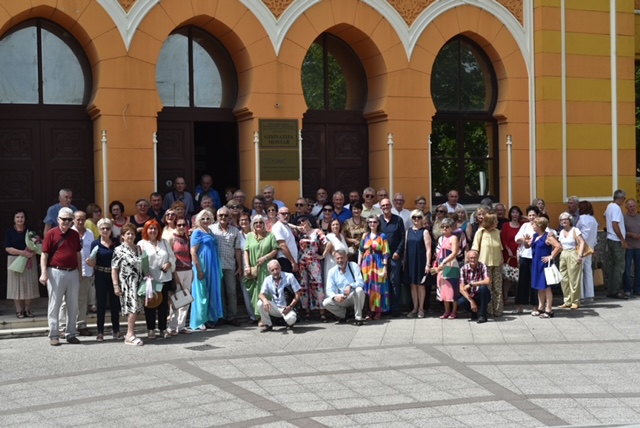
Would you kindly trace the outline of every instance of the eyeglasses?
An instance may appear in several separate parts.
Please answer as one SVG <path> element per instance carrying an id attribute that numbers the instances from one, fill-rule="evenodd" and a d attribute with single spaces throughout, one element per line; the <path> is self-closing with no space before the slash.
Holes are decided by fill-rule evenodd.
<path id="1" fill-rule="evenodd" d="M 240 208 L 239 205 L 234 205 L 229 207 L 231 209 L 238 209 Z"/>
<path id="2" fill-rule="evenodd" d="M 383 198 L 388 198 L 388 194 L 378 194 L 378 197 Z"/>
<path id="3" fill-rule="evenodd" d="M 111 230 L 111 227 L 100 227 L 100 230 L 107 231 Z"/>
<path id="4" fill-rule="evenodd" d="M 280 212 L 279 214 L 288 216 L 289 214 L 290 216 L 290 212 Z"/>
<path id="5" fill-rule="evenodd" d="M 441 213 L 443 214 L 448 212 L 444 210 L 443 210 L 436 210 L 436 213 Z"/>
<path id="6" fill-rule="evenodd" d="M 278 210 L 271 208 L 266 210 L 268 211 L 266 212 L 275 212 Z"/>
<path id="7" fill-rule="evenodd" d="M 184 227 L 188 226 L 184 223 L 179 223 L 181 224 L 177 224 L 176 227 Z"/>
<path id="8" fill-rule="evenodd" d="M 172 216 L 176 216 L 176 213 L 167 213 L 166 215 L 167 217 Z"/>
<path id="9" fill-rule="evenodd" d="M 306 206 L 306 204 L 298 203 L 296 203 L 295 206 L 298 207 L 302 207 Z"/>
<path id="10" fill-rule="evenodd" d="M 372 194 L 366 194 L 362 196 L 364 196 L 364 198 L 374 198 L 374 195 Z"/>
<path id="11" fill-rule="evenodd" d="M 420 216 L 412 216 L 412 218 L 411 216 L 412 220 L 421 220 L 424 218 Z"/>
<path id="12" fill-rule="evenodd" d="M 61 218 L 59 219 L 63 222 L 72 222 L 73 220 L 73 218 Z"/>
<path id="13" fill-rule="evenodd" d="M 258 225 L 259 224 L 264 225 L 264 222 L 262 221 L 258 221 L 254 222 L 254 225 Z"/>
<path id="14" fill-rule="evenodd" d="M 225 218 L 230 216 L 227 214 L 218 214 L 219 219 L 220 218 Z"/>
<path id="15" fill-rule="evenodd" d="M 326 212 L 331 212 L 334 210 L 331 208 L 324 208 L 323 211 Z"/>

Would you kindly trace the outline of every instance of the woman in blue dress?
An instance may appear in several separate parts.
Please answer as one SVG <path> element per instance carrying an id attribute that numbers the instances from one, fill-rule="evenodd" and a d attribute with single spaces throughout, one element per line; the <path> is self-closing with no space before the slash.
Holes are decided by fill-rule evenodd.
<path id="1" fill-rule="evenodd" d="M 407 315 L 410 318 L 424 318 L 425 313 L 424 308 L 425 299 L 430 293 L 430 286 L 427 285 L 426 277 L 429 272 L 431 257 L 431 237 L 429 231 L 422 226 L 424 215 L 421 211 L 416 209 L 411 212 L 411 218 L 414 226 L 406 231 L 405 271 L 405 283 L 410 285 L 413 308 L 411 312 Z"/>
<path id="2" fill-rule="evenodd" d="M 194 281 L 192 287 L 193 302 L 191 308 L 190 326 L 192 330 L 198 329 L 203 330 L 223 317 L 223 305 L 221 289 L 222 270 L 219 258 L 217 238 L 210 230 L 209 226 L 213 219 L 213 213 L 206 208 L 196 216 L 196 223 L 197 227 L 191 235 L 191 252 L 194 274 Z"/>
<path id="3" fill-rule="evenodd" d="M 549 318 L 553 317 L 552 302 L 552 293 L 551 284 L 547 284 L 544 272 L 544 268 L 558 256 L 562 250 L 562 246 L 558 241 L 553 233 L 547 230 L 548 224 L 548 220 L 544 217 L 538 217 L 532 223 L 534 234 L 525 240 L 525 247 L 532 247 L 532 288 L 538 290 L 538 309 L 531 312 L 533 316 L 539 316 L 542 318 Z"/>

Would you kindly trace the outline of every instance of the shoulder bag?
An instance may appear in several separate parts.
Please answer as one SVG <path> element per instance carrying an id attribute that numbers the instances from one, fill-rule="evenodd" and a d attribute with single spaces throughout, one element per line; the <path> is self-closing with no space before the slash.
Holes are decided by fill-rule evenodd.
<path id="1" fill-rule="evenodd" d="M 175 292 L 176 293 L 171 294 L 169 298 L 171 307 L 175 310 L 188 305 L 193 302 L 193 298 L 189 290 L 184 288 L 180 282 L 179 287 L 180 289 Z"/>
<path id="2" fill-rule="evenodd" d="M 582 257 L 586 257 L 590 256 L 594 253 L 594 249 L 588 244 L 586 240 L 582 237 L 584 244 L 583 248 Z M 574 239 L 576 242 L 576 250 L 578 245 L 577 242 L 577 236 L 575 230 L 575 226 L 573 229 Z"/>

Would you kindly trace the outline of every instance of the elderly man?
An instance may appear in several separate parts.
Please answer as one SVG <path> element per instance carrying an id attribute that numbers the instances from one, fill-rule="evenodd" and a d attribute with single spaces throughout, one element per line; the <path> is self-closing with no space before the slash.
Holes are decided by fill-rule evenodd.
<path id="1" fill-rule="evenodd" d="M 265 198 L 266 204 L 272 203 L 276 204 L 278 208 L 281 208 L 286 207 L 285 206 L 284 202 L 279 200 L 275 199 L 275 194 L 276 192 L 274 186 L 270 185 L 268 185 L 263 188 L 263 197 Z"/>
<path id="2" fill-rule="evenodd" d="M 625 291 L 625 295 L 630 296 L 632 292 L 635 295 L 640 295 L 640 215 L 638 215 L 636 199 L 627 199 L 625 203 L 627 212 L 624 216 L 624 225 L 626 233 L 626 239 L 628 246 L 625 252 L 625 272 L 624 277 Z M 580 229 L 584 233 L 584 230 Z"/>
<path id="3" fill-rule="evenodd" d="M 240 232 L 236 227 L 230 226 L 230 209 L 223 207 L 217 210 L 217 217 L 218 221 L 209 227 L 217 238 L 219 254 L 223 272 L 222 282 L 224 286 L 224 294 L 226 322 L 236 327 L 241 325 L 237 318 L 237 306 L 236 281 L 240 276 L 242 269 L 242 262 L 241 241 Z"/>
<path id="4" fill-rule="evenodd" d="M 567 203 L 568 211 L 572 217 L 572 225 L 577 225 L 577 224 L 579 220 L 580 213 L 579 212 L 579 207 L 578 205 L 580 201 L 579 197 L 575 196 L 571 196 L 567 199 Z"/>
<path id="5" fill-rule="evenodd" d="M 404 194 L 400 193 L 395 193 L 393 200 L 393 204 L 392 213 L 402 218 L 405 226 L 405 231 L 413 227 L 413 223 L 411 219 L 411 212 L 404 208 L 405 203 L 405 199 Z"/>
<path id="6" fill-rule="evenodd" d="M 298 250 L 295 237 L 289 225 L 290 213 L 289 208 L 285 207 L 279 209 L 278 216 L 278 220 L 272 227 L 271 231 L 276 239 L 280 247 L 280 251 L 278 252 L 277 259 L 283 271 L 290 273 L 299 271 L 297 262 L 298 258 Z"/>
<path id="7" fill-rule="evenodd" d="M 297 319 L 297 315 L 294 309 L 301 299 L 300 294 L 301 287 L 293 274 L 282 271 L 279 263 L 275 260 L 271 260 L 268 264 L 267 267 L 271 275 L 264 279 L 257 304 L 263 326 L 260 332 L 267 332 L 273 329 L 271 318 L 273 316 L 284 319 L 288 327 L 292 329 Z M 289 304 L 287 301 L 287 292 L 294 295 L 293 299 Z"/>
<path id="8" fill-rule="evenodd" d="M 162 195 L 158 192 L 154 192 L 150 194 L 150 200 L 151 208 L 148 212 L 150 216 L 154 217 L 160 224 L 164 225 L 163 220 L 164 215 L 166 210 L 163 207 L 163 199 Z"/>
<path id="9" fill-rule="evenodd" d="M 78 300 L 78 313 L 77 320 L 75 320 L 77 333 L 81 336 L 90 336 L 91 334 L 87 326 L 86 320 L 86 316 L 89 294 L 90 290 L 93 286 L 93 268 L 86 263 L 89 258 L 91 250 L 91 245 L 95 238 L 93 232 L 84 227 L 87 216 L 85 212 L 79 210 L 74 213 L 73 230 L 78 231 L 82 245 L 82 273 L 80 281 Z M 67 322 L 66 318 L 67 312 L 66 305 L 66 301 L 63 297 L 63 301 L 60 307 L 59 314 L 59 327 L 61 331 L 66 331 Z"/>
<path id="10" fill-rule="evenodd" d="M 322 209 L 325 203 L 328 199 L 328 192 L 323 188 L 318 188 L 316 192 L 316 200 L 310 212 L 311 215 L 317 218 L 322 214 Z"/>
<path id="11" fill-rule="evenodd" d="M 401 312 L 402 271 L 402 262 L 404 253 L 405 239 L 405 229 L 403 220 L 398 216 L 391 212 L 391 203 L 389 199 L 383 199 L 381 202 L 381 208 L 383 213 L 379 218 L 382 231 L 386 236 L 390 252 L 392 256 L 388 263 L 388 276 L 390 284 L 390 293 L 391 313 L 393 317 L 399 316 Z"/>
<path id="12" fill-rule="evenodd" d="M 245 206 L 246 197 L 246 193 L 242 190 L 240 189 L 236 191 L 235 191 L 233 195 L 234 200 L 236 200 L 242 208 L 241 208 L 244 213 L 251 215 L 252 209 L 249 208 Z"/>
<path id="13" fill-rule="evenodd" d="M 78 232 L 71 228 L 73 220 L 73 210 L 67 207 L 62 207 L 58 213 L 58 227 L 50 229 L 45 236 L 43 241 L 41 261 L 41 269 L 42 273 L 39 279 L 40 283 L 47 286 L 49 296 L 48 311 L 49 337 L 51 346 L 59 346 L 59 310 L 64 298 L 67 303 L 67 328 L 66 339 L 68 343 L 73 344 L 81 343 L 76 336 L 76 327 L 75 322 L 78 316 L 78 303 L 80 282 L 82 274 L 81 270 L 82 262 L 82 245 Z"/>
<path id="14" fill-rule="evenodd" d="M 186 207 L 186 212 L 185 214 L 188 219 L 195 211 L 194 201 L 192 196 L 189 192 L 185 191 L 186 187 L 186 180 L 182 177 L 177 177 L 174 182 L 174 190 L 166 194 L 164 198 L 163 207 L 166 210 L 170 208 L 174 202 L 179 201 L 183 202 Z"/>
<path id="15" fill-rule="evenodd" d="M 195 200 L 196 208 L 202 208 L 202 197 L 206 195 L 212 198 L 215 209 L 222 208 L 222 203 L 218 192 L 212 187 L 213 183 L 212 177 L 208 174 L 204 174 L 201 178 L 200 183 L 195 190 Z"/>
<path id="16" fill-rule="evenodd" d="M 325 289 L 326 297 L 323 303 L 324 308 L 334 314 L 338 319 L 338 323 L 347 323 L 346 314 L 348 307 L 354 307 L 355 317 L 355 325 L 362 326 L 363 322 L 362 312 L 365 301 L 364 284 L 363 278 L 358 264 L 353 262 L 348 262 L 347 252 L 343 249 L 337 249 L 333 255 L 337 265 L 333 267 L 328 271 Z"/>
<path id="17" fill-rule="evenodd" d="M 445 203 L 448 213 L 455 213 L 456 209 L 459 208 L 465 209 L 462 205 L 458 203 L 459 198 L 459 194 L 457 190 L 452 190 L 448 192 L 447 197 L 447 202 Z"/>
<path id="18" fill-rule="evenodd" d="M 348 209 L 344 207 L 345 198 L 343 192 L 338 191 L 333 194 L 332 200 L 334 207 L 334 211 L 333 218 L 339 220 L 342 224 L 347 220 L 352 217 L 352 212 Z"/>
<path id="19" fill-rule="evenodd" d="M 459 298 L 458 304 L 461 309 L 470 310 L 471 314 L 470 320 L 477 320 L 478 324 L 487 322 L 487 313 L 488 305 L 491 300 L 491 293 L 489 288 L 490 280 L 486 266 L 478 260 L 478 251 L 470 249 L 467 253 L 467 263 L 461 268 L 460 285 L 460 293 L 462 297 Z"/>
<path id="20" fill-rule="evenodd" d="M 613 201 L 608 205 L 604 215 L 606 223 L 607 239 L 607 250 L 610 256 L 609 270 L 607 275 L 608 291 L 608 297 L 619 299 L 627 299 L 628 297 L 621 291 L 622 285 L 622 281 L 625 268 L 625 251 L 628 247 L 626 239 L 626 232 L 623 214 L 621 208 L 626 198 L 626 192 L 619 189 L 614 192 Z"/>
<path id="21" fill-rule="evenodd" d="M 374 188 L 368 187 L 363 190 L 363 208 L 361 214 L 362 218 L 366 219 L 370 216 L 378 216 L 382 215 L 382 210 L 374 205 L 374 201 L 376 193 Z"/>
<path id="22" fill-rule="evenodd" d="M 507 209 L 505 205 L 501 203 L 497 203 L 494 207 L 496 214 L 498 222 L 498 230 L 502 230 L 503 225 L 509 222 L 509 219 L 505 217 Z"/>
<path id="23" fill-rule="evenodd" d="M 389 197 L 389 195 L 387 189 L 383 188 L 381 188 L 377 190 L 376 194 L 377 202 L 374 206 L 380 208 L 380 206 L 382 199 L 388 199 Z"/>
<path id="24" fill-rule="evenodd" d="M 295 215 L 291 220 L 291 224 L 297 224 L 300 218 L 307 218 L 310 222 L 313 228 L 317 228 L 317 218 L 313 217 L 312 215 L 308 214 L 308 204 L 305 198 L 301 197 L 296 200 L 295 206 L 296 211 Z"/>
<path id="25" fill-rule="evenodd" d="M 58 226 L 57 216 L 60 209 L 64 207 L 68 207 L 74 212 L 78 209 L 71 204 L 72 200 L 72 191 L 66 188 L 62 188 L 59 192 L 58 198 L 59 202 L 53 205 L 48 208 L 46 216 L 43 222 L 45 224 L 44 228 L 44 232 L 45 236 L 49 230 Z"/>
<path id="26" fill-rule="evenodd" d="M 351 209 L 351 204 L 356 203 L 354 202 L 360 201 L 360 195 L 358 191 L 356 190 L 352 190 L 349 194 L 349 204 L 346 204 L 344 208 Z"/>
<path id="27" fill-rule="evenodd" d="M 196 218 L 200 211 L 209 208 L 213 213 L 214 209 L 215 211 L 214 202 L 211 196 L 207 195 L 202 195 L 201 199 L 200 200 L 200 207 L 191 217 L 190 222 L 191 226 L 196 224 Z"/>

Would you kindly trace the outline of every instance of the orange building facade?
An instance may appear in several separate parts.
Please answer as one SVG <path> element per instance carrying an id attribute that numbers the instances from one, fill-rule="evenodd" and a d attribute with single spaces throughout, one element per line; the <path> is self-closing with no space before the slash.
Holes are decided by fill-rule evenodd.
<path id="1" fill-rule="evenodd" d="M 461 201 L 473 206 L 482 195 L 509 205 L 527 206 L 535 196 L 545 199 L 553 217 L 564 209 L 567 196 L 575 195 L 593 202 L 600 214 L 616 187 L 635 194 L 635 62 L 640 46 L 637 0 L 619 0 L 303 0 L 0 0 L 0 38 L 6 41 L 22 27 L 35 26 L 34 35 L 51 27 L 61 40 L 72 37 L 88 65 L 83 70 L 86 96 L 63 108 L 46 101 L 47 69 L 43 66 L 39 100 L 25 102 L 19 97 L 3 98 L 0 83 L 0 174 L 4 177 L 2 213 L 7 215 L 17 206 L 25 206 L 38 221 L 61 187 L 72 188 L 79 209 L 94 201 L 103 206 L 118 198 L 132 214 L 134 201 L 156 190 L 167 192 L 175 175 L 184 175 L 192 192 L 202 171 L 211 173 L 221 195 L 224 186 L 242 187 L 250 197 L 266 184 L 275 185 L 278 198 L 291 205 L 301 193 L 311 197 L 316 184 L 347 192 L 362 183 L 404 193 L 410 209 L 416 196 L 425 195 L 432 205 L 442 199 L 447 183 L 462 184 Z M 476 155 L 482 183 L 463 172 L 435 186 L 443 164 L 462 170 L 469 155 L 464 142 L 466 117 L 443 113 L 434 97 L 434 63 L 450 41 L 459 40 L 486 63 L 487 104 L 481 120 L 489 149 Z M 343 47 L 333 52 L 346 78 L 347 105 L 339 111 L 319 113 L 310 109 L 303 82 L 303 65 L 312 45 L 326 38 L 328 50 L 333 44 Z M 297 179 L 263 180 L 259 174 L 260 120 L 294 119 L 303 137 L 297 153 L 301 168 Z M 199 102 L 201 79 L 193 77 L 199 66 L 198 46 L 204 46 L 218 67 L 220 83 L 211 90 L 214 102 Z M 176 33 L 195 43 L 186 47 L 190 60 L 183 68 L 194 79 L 183 103 L 176 85 L 171 70 L 181 68 L 179 43 L 172 58 L 168 42 Z M 438 132 L 454 122 L 460 126 L 454 155 L 438 152 Z M 35 49 L 44 62 L 48 51 L 46 47 Z M 339 53 L 348 51 L 354 57 L 346 61 Z"/>

